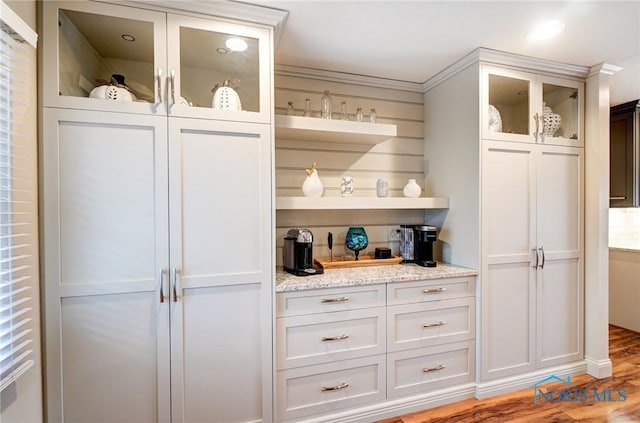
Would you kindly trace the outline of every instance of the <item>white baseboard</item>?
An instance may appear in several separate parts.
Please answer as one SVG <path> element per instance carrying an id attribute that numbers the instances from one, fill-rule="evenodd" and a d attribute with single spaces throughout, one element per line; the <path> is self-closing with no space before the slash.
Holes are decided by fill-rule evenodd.
<path id="1" fill-rule="evenodd" d="M 584 357 L 587 365 L 587 373 L 595 378 L 600 379 L 606 378 L 612 376 L 612 363 L 610 359 L 600 360 L 596 360 L 590 357 Z"/>
<path id="2" fill-rule="evenodd" d="M 531 388 L 532 392 L 532 400 L 533 398 L 533 385 L 546 377 L 553 375 L 560 377 L 579 375 L 587 373 L 587 361 L 580 361 L 571 364 L 548 368 L 525 374 L 512 377 L 498 379 L 498 380 L 479 383 L 476 386 L 476 398 L 482 399 L 497 395 L 527 388 Z"/>

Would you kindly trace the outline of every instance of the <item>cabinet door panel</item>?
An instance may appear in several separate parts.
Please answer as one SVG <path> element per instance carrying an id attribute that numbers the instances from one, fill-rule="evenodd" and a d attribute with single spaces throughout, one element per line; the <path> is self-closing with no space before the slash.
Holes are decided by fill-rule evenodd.
<path id="1" fill-rule="evenodd" d="M 150 116 L 125 116 L 115 113 L 44 109 L 43 175 L 44 227 L 42 240 L 44 244 L 43 273 L 46 308 L 48 417 L 53 421 L 92 421 L 102 417 L 106 421 L 169 421 L 169 301 L 160 302 L 161 292 L 167 293 L 166 280 L 159 270 L 168 264 L 167 166 L 166 119 Z M 129 386 L 144 397 L 144 401 L 122 398 L 122 386 Z"/>

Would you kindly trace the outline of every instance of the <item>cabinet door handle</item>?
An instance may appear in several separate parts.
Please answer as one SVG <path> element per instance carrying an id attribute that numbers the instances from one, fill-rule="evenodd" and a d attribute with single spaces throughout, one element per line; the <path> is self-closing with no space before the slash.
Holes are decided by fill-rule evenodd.
<path id="1" fill-rule="evenodd" d="M 533 255 L 534 253 L 535 255 L 535 265 L 532 266 L 532 268 L 537 269 L 537 268 L 539 264 L 539 256 L 538 252 L 536 248 L 532 248 Z"/>
<path id="2" fill-rule="evenodd" d="M 535 113 L 534 116 L 535 126 L 534 139 L 536 143 L 538 142 L 539 126 L 540 122 L 540 117 L 538 113 Z"/>
<path id="3" fill-rule="evenodd" d="M 156 104 L 158 104 L 162 103 L 162 75 L 163 71 L 162 68 L 158 68 L 156 77 L 157 79 L 157 100 Z"/>
<path id="4" fill-rule="evenodd" d="M 433 294 L 442 292 L 446 291 L 446 288 L 444 287 L 437 287 L 439 288 L 434 288 L 424 289 L 423 292 L 425 294 Z"/>
<path id="5" fill-rule="evenodd" d="M 437 327 L 446 325 L 446 321 L 437 321 L 439 322 L 435 322 L 427 323 L 423 324 L 423 327 L 426 328 Z"/>
<path id="6" fill-rule="evenodd" d="M 175 105 L 176 101 L 175 100 L 175 70 L 172 69 L 170 74 L 171 90 L 171 95 L 172 105 Z"/>
<path id="7" fill-rule="evenodd" d="M 349 297 L 345 296 L 344 297 L 330 298 L 325 298 L 320 301 L 323 303 L 332 303 L 345 302 L 349 301 Z"/>
<path id="8" fill-rule="evenodd" d="M 177 287 L 177 281 L 179 272 L 180 272 L 178 268 L 174 267 L 172 270 L 173 284 L 172 290 L 173 302 L 177 302 L 178 300 Z"/>
<path id="9" fill-rule="evenodd" d="M 165 299 L 164 288 L 164 278 L 165 270 L 166 269 L 162 268 L 159 270 L 160 282 L 160 290 L 159 294 L 160 298 L 160 303 L 164 303 Z"/>
<path id="10" fill-rule="evenodd" d="M 545 256 L 544 247 L 541 247 L 537 249 L 541 252 L 542 256 L 542 261 L 540 265 L 540 269 L 544 269 L 545 261 Z"/>
<path id="11" fill-rule="evenodd" d="M 625 200 L 628 198 L 624 196 L 613 196 L 615 197 L 610 197 L 610 200 Z"/>
<path id="12" fill-rule="evenodd" d="M 435 367 L 429 368 L 423 368 L 423 372 L 427 373 L 430 372 L 439 371 L 445 369 L 445 366 L 441 364 Z"/>
<path id="13" fill-rule="evenodd" d="M 336 391 L 344 389 L 348 387 L 349 387 L 349 383 L 344 382 L 339 385 L 328 387 L 323 386 L 321 389 L 322 392 L 331 391 Z"/>
<path id="14" fill-rule="evenodd" d="M 349 338 L 349 335 L 343 334 L 338 336 L 332 337 L 324 337 L 322 338 L 322 342 L 327 342 L 340 340 L 344 340 Z"/>

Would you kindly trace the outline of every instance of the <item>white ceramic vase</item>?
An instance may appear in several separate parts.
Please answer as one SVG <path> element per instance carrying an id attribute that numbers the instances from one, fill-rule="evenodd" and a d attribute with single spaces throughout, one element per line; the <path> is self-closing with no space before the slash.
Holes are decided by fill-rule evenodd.
<path id="1" fill-rule="evenodd" d="M 420 197 L 421 193 L 421 188 L 418 184 L 415 179 L 409 179 L 403 190 L 403 193 L 404 197 L 415 198 Z"/>
<path id="2" fill-rule="evenodd" d="M 320 179 L 316 169 L 312 169 L 312 170 L 307 176 L 302 186 L 302 190 L 305 197 L 321 197 L 323 193 L 324 187 L 322 182 Z"/>

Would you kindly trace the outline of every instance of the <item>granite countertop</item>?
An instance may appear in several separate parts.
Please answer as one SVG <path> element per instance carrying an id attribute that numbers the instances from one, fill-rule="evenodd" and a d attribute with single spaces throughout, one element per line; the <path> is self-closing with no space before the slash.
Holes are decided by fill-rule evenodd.
<path id="1" fill-rule="evenodd" d="M 306 276 L 296 276 L 286 272 L 281 268 L 276 269 L 276 292 L 297 291 L 311 289 L 354 286 L 376 284 L 459 277 L 474 276 L 479 275 L 477 270 L 442 263 L 438 263 L 436 268 L 427 268 L 412 264 L 403 264 L 333 269 L 326 269 L 323 274 Z"/>

